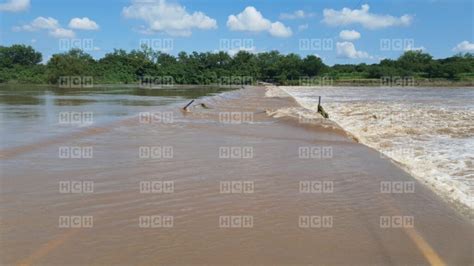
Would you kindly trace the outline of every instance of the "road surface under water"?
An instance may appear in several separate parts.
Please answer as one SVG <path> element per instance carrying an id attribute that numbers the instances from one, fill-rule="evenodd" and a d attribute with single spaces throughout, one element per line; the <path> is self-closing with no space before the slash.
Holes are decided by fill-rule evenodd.
<path id="1" fill-rule="evenodd" d="M 251 87 L 199 99 L 196 103 L 204 103 L 209 109 L 196 105 L 182 113 L 175 104 L 144 108 L 140 106 L 126 106 L 128 115 L 76 129 L 72 132 L 58 132 L 55 137 L 37 138 L 12 137 L 14 143 L 2 145 L 1 234 L 0 258 L 3 264 L 189 264 L 337 264 L 472 265 L 473 225 L 435 194 L 377 151 L 356 142 L 338 127 L 298 121 L 289 117 L 276 117 L 272 114 L 284 107 L 293 108 L 298 104 L 288 97 L 265 97 L 266 89 Z M 93 147 L 93 153 L 86 152 L 84 158 L 67 158 L 62 147 Z M 401 193 L 387 193 L 386 186 L 392 186 L 398 192 L 396 184 L 405 184 L 407 189 Z M 65 190 L 63 182 L 80 182 L 81 188 L 70 187 L 74 193 Z M 96 102 L 98 110 L 105 114 L 112 109 L 106 103 Z M 148 120 L 138 112 L 152 112 L 160 118 Z M 34 119 L 29 114 L 27 120 L 34 125 Z M 19 134 L 33 134 L 19 130 Z"/>

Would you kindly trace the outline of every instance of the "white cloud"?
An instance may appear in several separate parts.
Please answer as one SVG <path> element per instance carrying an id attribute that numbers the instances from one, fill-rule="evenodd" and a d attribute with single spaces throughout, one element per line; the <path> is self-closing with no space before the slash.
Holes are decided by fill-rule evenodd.
<path id="1" fill-rule="evenodd" d="M 55 19 L 51 17 L 46 17 L 48 18 L 42 17 L 37 17 L 29 24 L 23 25 L 18 27 L 14 27 L 14 30 L 19 31 L 23 30 L 24 31 L 35 31 L 43 29 L 54 29 L 60 27 L 59 22 Z"/>
<path id="2" fill-rule="evenodd" d="M 94 21 L 86 17 L 82 17 L 84 18 L 73 18 L 69 23 L 69 27 L 73 29 L 86 30 L 98 30 L 99 28 L 98 24 Z"/>
<path id="3" fill-rule="evenodd" d="M 8 0 L 4 3 L 0 3 L 0 11 L 11 12 L 18 12 L 27 10 L 30 6 L 30 0 Z"/>
<path id="4" fill-rule="evenodd" d="M 48 18 L 42 17 L 38 17 L 31 22 L 31 23 L 20 26 L 14 26 L 12 29 L 17 32 L 18 31 L 37 31 L 43 29 L 53 29 L 59 27 L 59 24 L 57 20 L 53 18 L 49 17 Z"/>
<path id="5" fill-rule="evenodd" d="M 381 15 L 370 13 L 369 11 L 370 7 L 366 4 L 362 5 L 361 9 L 356 9 L 352 10 L 349 8 L 344 8 L 339 11 L 332 9 L 323 9 L 323 15 L 324 17 L 323 22 L 329 25 L 334 26 L 343 26 L 353 24 L 359 24 L 368 29 L 376 29 L 388 27 L 393 26 L 406 26 L 410 25 L 413 18 L 412 16 L 405 14 L 400 17 L 396 17 L 389 15 Z"/>
<path id="6" fill-rule="evenodd" d="M 211 18 L 200 12 L 195 12 L 191 14 L 187 12 L 186 8 L 176 3 L 167 3 L 166 0 L 132 0 L 132 5 L 123 8 L 122 13 L 124 17 L 143 20 L 148 23 L 148 31 L 157 32 L 164 32 L 173 36 L 190 36 L 193 28 L 204 30 L 214 29 L 217 28 L 217 24 L 216 20 Z"/>
<path id="7" fill-rule="evenodd" d="M 308 29 L 309 27 L 309 25 L 307 24 L 303 24 L 298 26 L 298 31 L 303 31 Z"/>
<path id="8" fill-rule="evenodd" d="M 263 17 L 263 16 L 256 8 L 252 6 L 248 6 L 240 13 L 236 15 L 229 15 L 227 22 L 227 26 L 230 30 L 235 31 L 243 31 L 258 32 L 265 31 L 269 32 L 272 36 L 285 38 L 291 36 L 292 32 L 291 28 L 286 26 L 282 23 L 278 21 L 272 23 L 271 21 Z"/>
<path id="9" fill-rule="evenodd" d="M 62 28 L 57 28 L 50 31 L 49 30 L 49 35 L 56 38 L 73 38 L 75 37 L 75 33 L 71 30 Z"/>
<path id="10" fill-rule="evenodd" d="M 312 13 L 307 13 L 302 10 L 298 10 L 291 13 L 284 13 L 280 14 L 280 19 L 302 19 L 312 17 L 315 15 Z"/>
<path id="11" fill-rule="evenodd" d="M 338 56 L 342 58 L 358 59 L 369 58 L 371 57 L 365 52 L 361 51 L 357 51 L 353 43 L 349 42 L 337 42 L 336 45 L 336 51 Z"/>
<path id="12" fill-rule="evenodd" d="M 230 15 L 228 18 L 227 25 L 231 30 L 236 31 L 254 31 L 256 32 L 268 30 L 271 26 L 271 22 L 263 17 L 261 13 L 252 6 L 248 6 L 242 12 L 237 15 Z"/>
<path id="13" fill-rule="evenodd" d="M 273 23 L 272 23 L 270 28 L 269 31 L 269 32 L 272 36 L 284 38 L 290 37 L 292 35 L 292 31 L 290 27 L 287 27 L 282 23 L 278 21 Z"/>
<path id="14" fill-rule="evenodd" d="M 474 43 L 470 43 L 469 41 L 462 41 L 462 42 L 456 45 L 457 46 L 453 48 L 453 51 L 458 52 L 474 52 Z"/>
<path id="15" fill-rule="evenodd" d="M 355 40 L 360 39 L 361 35 L 360 33 L 354 30 L 344 30 L 340 32 L 339 37 L 343 40 L 351 41 Z"/>
<path id="16" fill-rule="evenodd" d="M 48 30 L 50 36 L 57 38 L 73 38 L 76 34 L 71 30 L 62 28 L 57 20 L 51 17 L 37 17 L 29 24 L 13 27 L 13 31 L 31 31 Z"/>

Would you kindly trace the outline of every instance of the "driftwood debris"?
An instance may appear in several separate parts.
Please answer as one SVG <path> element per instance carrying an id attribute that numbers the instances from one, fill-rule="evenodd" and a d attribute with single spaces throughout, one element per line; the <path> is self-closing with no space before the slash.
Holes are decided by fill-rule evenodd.
<path id="1" fill-rule="evenodd" d="M 192 100 L 181 109 L 184 111 L 188 111 L 188 109 L 191 105 L 192 104 L 196 101 L 194 99 Z M 204 103 L 199 103 L 196 105 L 198 105 L 205 109 L 212 109 Z M 196 106 L 195 104 L 194 106 Z"/>
<path id="2" fill-rule="evenodd" d="M 318 103 L 318 113 L 320 113 L 323 117 L 327 119 L 328 117 L 329 119 L 329 115 L 327 113 L 323 108 L 321 104 L 321 96 L 319 96 Z"/>
<path id="3" fill-rule="evenodd" d="M 186 111 L 187 109 L 195 100 L 194 99 L 192 100 L 184 107 L 182 109 Z"/>
<path id="4" fill-rule="evenodd" d="M 199 105 L 205 109 L 209 109 L 211 108 L 206 105 L 207 104 L 202 103 Z"/>

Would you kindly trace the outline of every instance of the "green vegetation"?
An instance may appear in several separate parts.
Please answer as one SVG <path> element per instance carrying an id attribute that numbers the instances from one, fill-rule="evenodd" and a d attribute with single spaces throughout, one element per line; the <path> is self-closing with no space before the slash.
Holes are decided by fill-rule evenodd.
<path id="1" fill-rule="evenodd" d="M 386 59 L 377 64 L 337 65 L 330 67 L 324 64 L 320 58 L 310 55 L 303 58 L 296 54 L 283 55 L 276 51 L 253 54 L 242 50 L 233 57 L 225 52 L 209 53 L 190 53 L 182 52 L 175 56 L 152 50 L 146 47 L 128 52 L 124 50 L 115 50 L 97 61 L 82 50 L 72 50 L 68 52 L 54 55 L 45 65 L 40 63 L 42 59 L 42 55 L 30 46 L 20 45 L 13 45 L 9 47 L 0 46 L 0 82 L 33 83 L 45 83 L 56 84 L 62 76 L 85 76 L 92 77 L 95 84 L 131 84 L 140 82 L 149 77 L 172 77 L 165 80 L 178 84 L 246 84 L 258 81 L 271 82 L 279 84 L 298 85 L 307 80 L 314 80 L 314 77 L 328 78 L 342 84 L 357 81 L 362 81 L 366 84 L 377 84 L 377 81 L 386 77 L 412 77 L 416 80 L 443 81 L 463 81 L 472 83 L 474 79 L 474 55 L 469 53 L 456 55 L 445 59 L 433 59 L 431 55 L 418 51 L 407 51 L 396 60 Z"/>

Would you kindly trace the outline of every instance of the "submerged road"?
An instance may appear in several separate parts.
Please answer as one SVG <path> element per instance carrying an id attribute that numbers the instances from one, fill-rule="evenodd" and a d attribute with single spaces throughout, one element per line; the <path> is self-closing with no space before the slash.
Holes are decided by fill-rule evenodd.
<path id="1" fill-rule="evenodd" d="M 272 264 L 383 265 L 473 265 L 473 225 L 429 189 L 375 151 L 348 138 L 342 130 L 287 118 L 269 117 L 266 112 L 282 108 L 299 108 L 291 100 L 284 98 L 265 98 L 263 88 L 252 88 L 243 91 L 231 92 L 229 97 L 208 98 L 204 101 L 212 109 L 192 108 L 188 114 L 163 107 L 160 112 L 174 111 L 173 122 L 143 124 L 134 119 L 97 130 L 86 129 L 75 135 L 2 152 L 1 225 L 0 259 L 2 264 L 145 264 Z M 93 147 L 93 158 L 59 158 L 58 150 L 64 147 Z"/>

